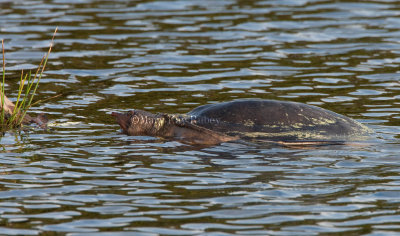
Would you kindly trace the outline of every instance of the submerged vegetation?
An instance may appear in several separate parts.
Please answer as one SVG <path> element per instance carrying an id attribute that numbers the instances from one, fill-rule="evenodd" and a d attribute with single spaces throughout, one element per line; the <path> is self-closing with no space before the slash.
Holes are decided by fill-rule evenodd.
<path id="1" fill-rule="evenodd" d="M 5 92 L 4 83 L 5 85 L 5 57 L 4 40 L 2 40 L 2 79 L 0 89 L 0 96 L 1 102 L 0 106 L 1 110 L 0 115 L 0 130 L 3 132 L 10 129 L 17 128 L 21 127 L 23 124 L 31 122 L 32 118 L 27 114 L 27 112 L 31 106 L 36 104 L 32 102 L 35 95 L 41 79 L 42 75 L 44 71 L 50 54 L 53 46 L 53 42 L 58 28 L 56 28 L 53 35 L 49 48 L 47 52 L 43 57 L 35 73 L 33 73 L 30 71 L 26 74 L 22 69 L 19 84 L 18 94 L 16 99 L 15 104 L 9 99 L 6 97 Z"/>

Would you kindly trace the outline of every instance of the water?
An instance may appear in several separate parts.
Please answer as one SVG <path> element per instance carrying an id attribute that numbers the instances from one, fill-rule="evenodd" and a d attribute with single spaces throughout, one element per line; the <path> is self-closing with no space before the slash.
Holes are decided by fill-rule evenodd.
<path id="1" fill-rule="evenodd" d="M 1 139 L 2 151 L 0 157 L 0 229 L 3 234 L 16 235 L 60 234 L 77 235 L 268 235 L 363 234 L 367 235 L 398 234 L 400 230 L 399 119 L 400 12 L 396 1 L 268 1 L 212 0 L 194 1 L 97 1 L 61 0 L 0 2 L 0 35 L 5 40 L 7 69 L 6 91 L 9 98 L 16 99 L 20 69 L 34 69 L 47 49 L 56 25 L 60 29 L 36 98 L 45 100 L 58 94 L 63 95 L 35 106 L 30 113 L 47 112 L 53 126 L 51 131 L 33 130 L 20 133 L 8 133 Z M 297 101 L 319 106 L 357 119 L 376 131 L 376 141 L 370 144 L 337 145 L 307 148 L 291 148 L 276 146 L 260 146 L 249 143 L 226 143 L 210 147 L 188 146 L 172 140 L 164 140 L 152 137 L 130 137 L 120 134 L 118 126 L 110 115 L 110 111 L 124 111 L 134 108 L 157 112 L 185 113 L 200 105 L 238 98 L 260 98 Z"/>

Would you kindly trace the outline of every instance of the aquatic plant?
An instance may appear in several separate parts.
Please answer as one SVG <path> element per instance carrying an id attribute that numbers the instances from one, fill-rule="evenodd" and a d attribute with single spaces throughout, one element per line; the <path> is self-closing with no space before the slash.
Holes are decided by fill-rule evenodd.
<path id="1" fill-rule="evenodd" d="M 53 46 L 54 38 L 57 32 L 58 26 L 54 32 L 49 48 L 47 52 L 43 57 L 39 65 L 34 74 L 30 71 L 26 74 L 22 69 L 21 73 L 17 98 L 15 104 L 5 96 L 5 90 L 4 86 L 5 82 L 5 57 L 4 40 L 2 40 L 2 82 L 0 88 L 0 96 L 1 102 L 0 106 L 1 110 L 0 115 L 0 130 L 3 132 L 10 129 L 15 128 L 21 127 L 27 115 L 27 112 L 32 105 L 32 102 L 37 90 L 39 84 L 46 66 L 47 62 Z"/>

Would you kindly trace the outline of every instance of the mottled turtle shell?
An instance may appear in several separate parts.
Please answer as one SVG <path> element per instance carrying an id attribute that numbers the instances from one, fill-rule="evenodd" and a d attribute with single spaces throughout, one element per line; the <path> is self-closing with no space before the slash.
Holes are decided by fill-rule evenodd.
<path id="1" fill-rule="evenodd" d="M 215 131 L 221 132 L 230 135 L 237 135 L 242 138 L 251 138 L 264 139 L 274 141 L 355 141 L 364 140 L 371 130 L 353 119 L 318 107 L 300 103 L 271 100 L 251 99 L 246 99 L 214 104 L 204 105 L 196 108 L 187 114 L 191 123 Z"/>

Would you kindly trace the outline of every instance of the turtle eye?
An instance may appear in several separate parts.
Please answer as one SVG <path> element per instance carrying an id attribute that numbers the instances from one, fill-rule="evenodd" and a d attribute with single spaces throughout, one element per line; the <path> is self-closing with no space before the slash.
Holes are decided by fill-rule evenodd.
<path id="1" fill-rule="evenodd" d="M 129 112 L 130 114 L 130 120 L 132 124 L 136 124 L 140 123 L 141 119 L 140 113 L 136 112 L 138 111 L 133 110 Z"/>
<path id="2" fill-rule="evenodd" d="M 132 124 L 136 124 L 140 123 L 140 117 L 136 115 L 132 115 L 134 116 L 131 116 L 131 122 Z"/>

